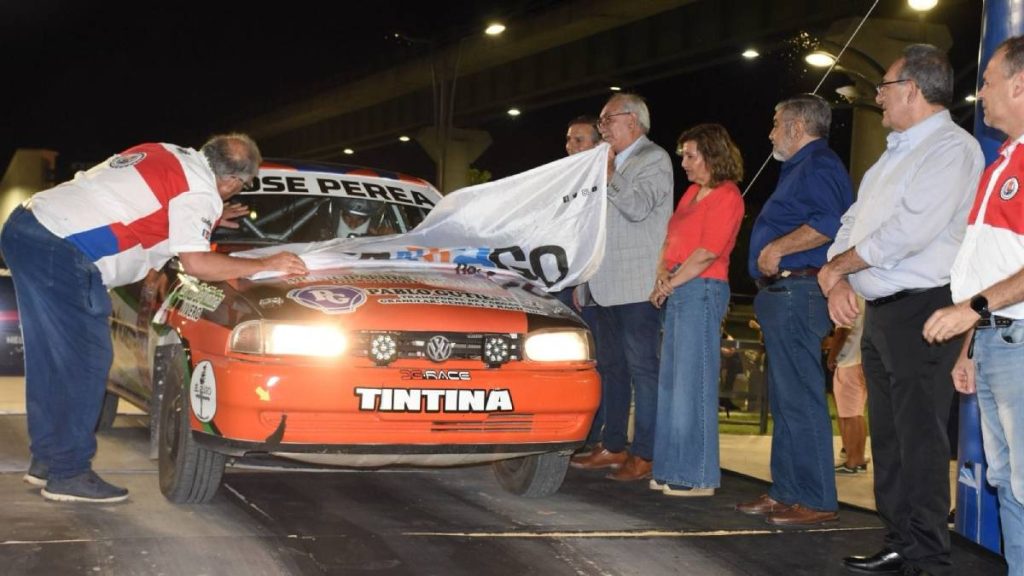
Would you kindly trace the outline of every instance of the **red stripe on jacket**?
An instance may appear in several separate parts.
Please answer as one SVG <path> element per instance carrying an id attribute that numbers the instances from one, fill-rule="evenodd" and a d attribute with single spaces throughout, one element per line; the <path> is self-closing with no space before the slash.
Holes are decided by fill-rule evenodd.
<path id="1" fill-rule="evenodd" d="M 118 240 L 119 252 L 137 245 L 147 249 L 167 239 L 169 231 L 168 207 L 171 200 L 188 190 L 188 181 L 181 163 L 176 156 L 161 145 L 153 143 L 136 146 L 122 152 L 122 156 L 141 152 L 146 154 L 145 158 L 134 166 L 160 205 L 159 209 L 148 215 L 126 224 L 118 223 L 111 224 L 111 229 Z"/>

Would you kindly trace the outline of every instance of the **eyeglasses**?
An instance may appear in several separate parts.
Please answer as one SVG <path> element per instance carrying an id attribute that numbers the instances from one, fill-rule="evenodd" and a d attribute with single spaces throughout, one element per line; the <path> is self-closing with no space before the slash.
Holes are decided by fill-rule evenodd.
<path id="1" fill-rule="evenodd" d="M 612 118 L 616 116 L 624 115 L 628 114 L 632 114 L 632 112 L 626 111 L 623 112 L 608 114 L 601 116 L 598 123 L 600 125 L 606 125 L 610 123 Z"/>
<path id="2" fill-rule="evenodd" d="M 881 83 L 875 85 L 876 93 L 881 94 L 884 88 L 889 85 L 902 83 L 907 82 L 912 80 L 908 78 L 909 79 L 901 79 L 881 82 Z"/>
<path id="3" fill-rule="evenodd" d="M 247 180 L 242 178 L 242 177 L 235 175 L 231 175 L 227 178 L 235 180 L 239 182 L 243 188 L 247 187 L 251 182 L 251 180 Z"/>

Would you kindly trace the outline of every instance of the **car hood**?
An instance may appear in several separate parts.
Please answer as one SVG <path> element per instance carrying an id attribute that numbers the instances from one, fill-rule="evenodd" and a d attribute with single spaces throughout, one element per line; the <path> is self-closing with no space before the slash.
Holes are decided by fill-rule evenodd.
<path id="1" fill-rule="evenodd" d="M 434 265 L 417 263 L 413 266 L 394 264 L 336 268 L 316 271 L 300 277 L 283 277 L 261 280 L 238 280 L 227 284 L 225 303 L 228 311 L 234 311 L 232 323 L 258 318 L 318 322 L 334 318 L 349 329 L 366 330 L 426 330 L 523 332 L 538 325 L 584 326 L 578 316 L 538 286 L 510 273 L 476 270 L 469 272 L 452 264 Z"/>

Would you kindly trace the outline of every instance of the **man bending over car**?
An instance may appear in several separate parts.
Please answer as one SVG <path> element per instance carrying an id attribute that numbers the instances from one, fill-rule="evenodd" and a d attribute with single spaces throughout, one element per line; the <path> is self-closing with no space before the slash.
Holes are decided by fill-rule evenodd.
<path id="1" fill-rule="evenodd" d="M 90 468 L 96 449 L 95 428 L 100 414 L 113 355 L 109 323 L 111 302 L 106 290 L 138 281 L 176 255 L 186 273 L 206 281 L 220 281 L 270 271 L 301 274 L 307 271 L 302 259 L 287 251 L 260 259 L 236 258 L 210 251 L 210 237 L 215 226 L 238 227 L 231 219 L 248 213 L 244 206 L 223 204 L 256 176 L 262 159 L 257 146 L 247 135 L 230 134 L 212 137 L 199 151 L 170 144 L 153 143 L 138 145 L 112 157 L 71 180 L 37 194 L 14 210 L 0 233 L 0 247 L 12 273 L 23 330 L 26 374 L 26 406 L 32 459 L 25 481 L 43 487 L 41 496 L 53 501 L 116 502 L 127 499 L 128 491 L 103 480 Z"/>

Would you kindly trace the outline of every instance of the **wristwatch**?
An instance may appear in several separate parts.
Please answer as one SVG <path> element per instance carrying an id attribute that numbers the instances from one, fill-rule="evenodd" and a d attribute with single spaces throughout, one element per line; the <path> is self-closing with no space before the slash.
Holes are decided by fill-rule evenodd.
<path id="1" fill-rule="evenodd" d="M 983 294 L 979 294 L 970 299 L 970 306 L 972 310 L 979 314 L 982 320 L 989 320 L 991 317 L 991 313 L 988 307 L 988 300 Z"/>

